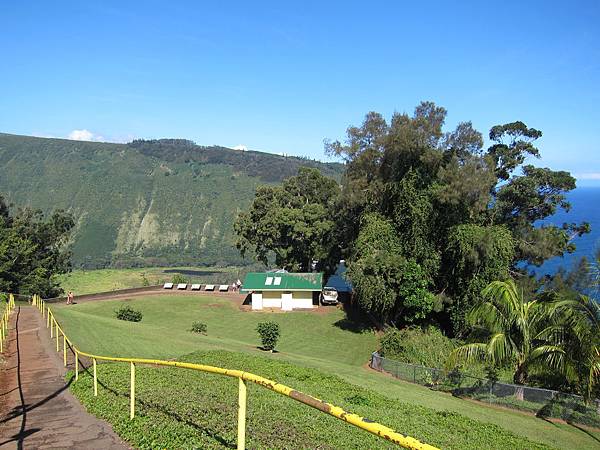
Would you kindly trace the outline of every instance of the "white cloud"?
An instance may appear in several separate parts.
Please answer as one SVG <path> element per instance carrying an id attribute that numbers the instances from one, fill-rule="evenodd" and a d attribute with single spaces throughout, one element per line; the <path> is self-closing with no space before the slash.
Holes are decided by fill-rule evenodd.
<path id="1" fill-rule="evenodd" d="M 238 145 L 232 148 L 235 150 L 247 151 L 248 150 L 246 146 L 241 144 L 239 145 Z"/>
<path id="2" fill-rule="evenodd" d="M 86 129 L 82 129 L 80 130 L 73 130 L 68 134 L 67 139 L 83 141 L 105 141 L 104 137 L 93 133 Z"/>
<path id="3" fill-rule="evenodd" d="M 587 173 L 582 173 L 574 174 L 574 177 L 579 180 L 600 180 L 600 172 L 589 172 Z"/>

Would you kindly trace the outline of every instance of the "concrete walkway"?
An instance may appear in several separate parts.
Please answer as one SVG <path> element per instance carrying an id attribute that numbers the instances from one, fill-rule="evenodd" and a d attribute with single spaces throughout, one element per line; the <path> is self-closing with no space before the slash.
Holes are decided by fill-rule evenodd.
<path id="1" fill-rule="evenodd" d="M 68 390 L 68 386 L 64 379 L 66 370 L 63 366 L 62 353 L 57 353 L 54 341 L 49 340 L 49 331 L 38 310 L 30 306 L 17 306 L 12 315 L 8 343 L 8 351 L 3 354 L 8 361 L 0 368 L 0 449 L 128 449 L 108 424 L 87 413 L 83 407 Z M 73 364 L 73 355 L 68 351 L 68 362 Z"/>

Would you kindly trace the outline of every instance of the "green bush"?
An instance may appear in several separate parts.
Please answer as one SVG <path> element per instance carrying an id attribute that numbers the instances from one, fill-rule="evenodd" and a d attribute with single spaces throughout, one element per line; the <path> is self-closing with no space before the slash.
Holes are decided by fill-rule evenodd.
<path id="1" fill-rule="evenodd" d="M 428 367 L 437 368 L 444 367 L 447 358 L 450 353 L 455 347 L 455 343 L 450 339 L 443 335 L 441 331 L 434 327 L 429 327 L 424 330 L 417 328 L 408 328 L 400 330 L 393 328 L 388 328 L 384 334 L 380 339 L 380 353 L 387 358 L 413 364 L 420 364 Z"/>
<path id="2" fill-rule="evenodd" d="M 190 330 L 190 331 L 196 333 L 206 334 L 207 330 L 207 324 L 203 323 L 204 322 L 194 321 Z"/>
<path id="3" fill-rule="evenodd" d="M 172 283 L 175 285 L 182 283 L 188 283 L 188 280 L 181 274 L 178 273 L 174 275 L 172 279 Z"/>
<path id="4" fill-rule="evenodd" d="M 268 321 L 270 322 L 261 322 L 257 324 L 256 330 L 260 337 L 262 344 L 262 348 L 265 350 L 273 351 L 280 336 L 279 323 Z"/>
<path id="5" fill-rule="evenodd" d="M 116 317 L 117 319 L 127 321 L 136 322 L 140 322 L 142 319 L 142 312 L 134 309 L 127 305 L 122 305 L 119 309 L 115 311 Z"/>
<path id="6" fill-rule="evenodd" d="M 146 274 L 147 273 L 143 272 L 140 274 L 142 281 L 142 286 L 148 286 L 150 285 L 150 281 L 149 280 L 146 276 Z"/>

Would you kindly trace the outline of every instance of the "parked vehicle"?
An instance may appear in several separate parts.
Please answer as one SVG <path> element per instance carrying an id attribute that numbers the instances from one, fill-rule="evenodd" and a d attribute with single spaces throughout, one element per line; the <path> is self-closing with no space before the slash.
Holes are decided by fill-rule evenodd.
<path id="1" fill-rule="evenodd" d="M 320 295 L 320 300 L 321 304 L 337 304 L 338 302 L 338 290 L 332 287 L 324 287 Z"/>

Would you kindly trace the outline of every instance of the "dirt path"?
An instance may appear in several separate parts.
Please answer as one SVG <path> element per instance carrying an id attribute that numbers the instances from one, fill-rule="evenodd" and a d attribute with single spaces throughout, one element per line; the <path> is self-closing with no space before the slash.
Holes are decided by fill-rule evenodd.
<path id="1" fill-rule="evenodd" d="M 31 449 L 35 448 L 54 449 L 128 449 L 108 424 L 87 413 L 80 403 L 72 396 L 64 379 L 65 370 L 63 366 L 62 353 L 57 353 L 54 342 L 50 341 L 48 332 L 39 312 L 32 306 L 16 307 L 11 319 L 8 350 L 5 354 L 7 360 L 0 370 L 0 449 Z M 72 364 L 72 354 L 67 360 Z"/>
<path id="2" fill-rule="evenodd" d="M 112 300 L 161 295 L 178 296 L 213 297 L 228 299 L 240 307 L 247 298 L 247 294 L 241 294 L 232 292 L 175 290 L 168 290 L 152 288 L 147 290 L 133 290 L 115 291 L 106 293 L 92 294 L 87 294 L 79 296 L 75 296 L 75 303 L 85 303 L 104 300 Z M 51 306 L 58 303 L 64 304 L 64 301 L 57 301 L 53 300 L 47 303 Z"/>

